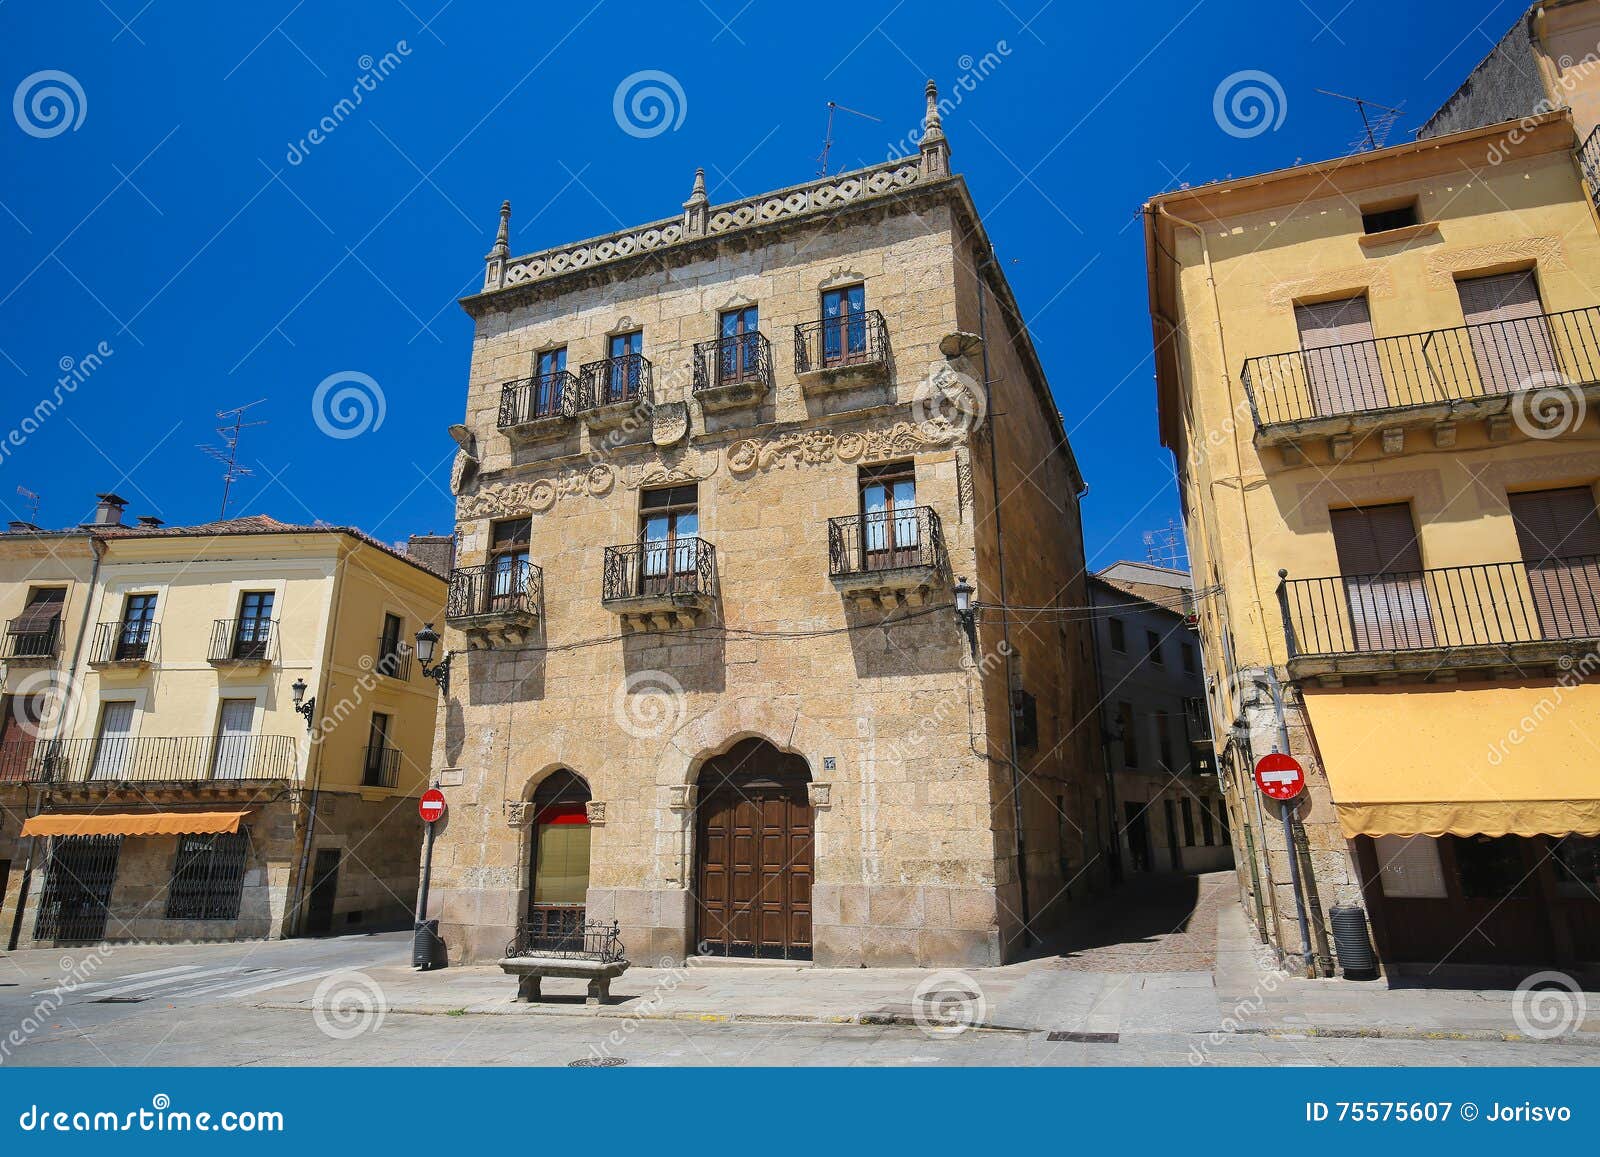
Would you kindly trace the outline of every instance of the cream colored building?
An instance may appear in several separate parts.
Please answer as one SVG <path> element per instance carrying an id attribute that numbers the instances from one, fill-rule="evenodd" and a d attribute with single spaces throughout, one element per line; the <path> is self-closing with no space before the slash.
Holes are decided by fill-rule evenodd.
<path id="1" fill-rule="evenodd" d="M 953 175 L 931 88 L 921 155 L 725 204 L 712 204 L 698 173 L 681 213 L 584 242 L 512 257 L 507 204 L 482 291 L 462 302 L 476 324 L 456 480 L 460 553 L 447 616 L 451 668 L 434 764 L 450 806 L 436 845 L 431 909 L 453 959 L 495 959 L 519 936 L 569 937 L 580 922 L 618 923 L 631 959 L 653 962 L 704 953 L 802 959 L 835 966 L 996 963 L 1071 916 L 1072 905 L 1104 880 L 1104 832 L 1089 638 L 1052 607 L 1087 605 L 1077 499 L 1084 489 L 1044 375 L 961 177 Z M 975 661 L 953 595 L 963 576 L 976 588 Z"/>
<path id="2" fill-rule="evenodd" d="M 413 664 L 409 639 L 444 604 L 444 578 L 352 529 L 284 524 L 262 515 L 188 527 L 166 527 L 153 518 L 125 525 L 121 498 L 103 494 L 92 523 L 57 533 L 18 523 L 0 537 L 0 650 L 5 670 L 0 739 L 0 858 L 5 881 L 0 927 L 11 945 L 99 940 L 213 940 L 343 931 L 406 923 L 415 900 L 420 827 L 415 800 L 425 785 L 436 689 Z"/>

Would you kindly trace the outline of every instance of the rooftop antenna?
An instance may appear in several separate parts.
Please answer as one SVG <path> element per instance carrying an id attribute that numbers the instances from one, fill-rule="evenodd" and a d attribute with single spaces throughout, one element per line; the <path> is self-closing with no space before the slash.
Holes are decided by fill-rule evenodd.
<path id="1" fill-rule="evenodd" d="M 1362 98 L 1319 89 L 1315 89 L 1318 93 L 1355 104 L 1362 119 L 1365 148 L 1369 150 L 1383 147 L 1395 123 L 1402 114 L 1402 109 L 1384 105 Z M 1352 147 L 1359 150 L 1363 147 L 1359 138 Z M 1378 111 L 1369 117 L 1368 108 Z"/>
<path id="2" fill-rule="evenodd" d="M 828 173 L 829 154 L 833 143 L 832 137 L 835 111 L 842 111 L 878 123 L 882 123 L 881 118 L 836 103 L 831 100 L 827 102 L 828 113 L 823 146 L 819 159 L 819 168 L 817 173 L 818 177 L 826 177 Z"/>
<path id="3" fill-rule="evenodd" d="M 1159 530 L 1146 532 L 1141 536 L 1146 547 L 1147 562 L 1172 569 L 1187 569 L 1180 565 L 1180 558 L 1184 558 L 1182 547 L 1182 530 L 1177 523 L 1169 519 L 1167 526 Z"/>
<path id="4" fill-rule="evenodd" d="M 247 410 L 264 402 L 264 398 L 240 407 L 216 412 L 217 417 L 226 423 L 215 429 L 224 444 L 220 447 L 206 444 L 195 444 L 207 455 L 224 466 L 223 476 L 224 486 L 219 519 L 226 519 L 230 497 L 231 485 L 236 479 L 253 475 L 252 469 L 237 462 L 237 451 L 243 429 L 267 424 L 265 420 L 245 421 L 243 416 Z"/>
<path id="5" fill-rule="evenodd" d="M 18 494 L 29 504 L 29 524 L 38 525 L 38 514 L 42 500 L 40 495 L 20 485 L 16 488 Z"/>

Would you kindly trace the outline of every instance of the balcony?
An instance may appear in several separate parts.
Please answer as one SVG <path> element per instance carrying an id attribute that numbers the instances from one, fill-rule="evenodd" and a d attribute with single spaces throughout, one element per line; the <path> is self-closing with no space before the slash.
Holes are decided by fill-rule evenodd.
<path id="1" fill-rule="evenodd" d="M 260 619 L 221 619 L 214 622 L 207 660 L 215 667 L 266 667 L 274 665 L 278 660 L 278 624 L 276 620 Z"/>
<path id="2" fill-rule="evenodd" d="M 1567 669 L 1600 638 L 1600 556 L 1585 556 L 1531 564 L 1519 561 L 1383 574 L 1292 579 L 1280 570 L 1279 601 L 1286 629 L 1290 676 L 1336 683 L 1346 675 L 1419 676 L 1487 668 L 1501 677 L 1513 677 L 1534 670 Z"/>
<path id="3" fill-rule="evenodd" d="M 585 364 L 581 368 L 581 412 L 589 427 L 603 429 L 619 426 L 637 415 L 639 420 L 650 413 L 653 403 L 653 364 L 641 354 L 628 354 Z"/>
<path id="4" fill-rule="evenodd" d="M 298 741 L 290 736 L 214 734 L 184 737 L 129 737 L 26 741 L 8 741 L 0 755 L 0 781 L 18 780 L 62 786 L 81 785 L 164 784 L 227 787 L 291 780 L 297 775 Z"/>
<path id="5" fill-rule="evenodd" d="M 839 591 L 860 606 L 889 610 L 901 605 L 919 606 L 948 573 L 947 557 L 940 519 L 931 507 L 914 507 L 829 519 L 829 574 Z"/>
<path id="6" fill-rule="evenodd" d="M 1591 197 L 1600 208 L 1600 125 L 1591 131 L 1578 152 L 1578 158 L 1584 174 L 1588 181 Z"/>
<path id="7" fill-rule="evenodd" d="M 407 642 L 379 636 L 371 660 L 371 670 L 378 674 L 404 682 L 410 679 L 413 649 Z"/>
<path id="8" fill-rule="evenodd" d="M 809 394 L 887 383 L 889 377 L 887 324 L 879 311 L 866 311 L 844 317 L 828 318 L 795 326 L 795 370 L 803 390 Z"/>
<path id="9" fill-rule="evenodd" d="M 455 568 L 451 573 L 446 610 L 446 621 L 466 632 L 469 649 L 484 649 L 497 646 L 518 647 L 525 645 L 538 628 L 542 601 L 542 570 L 528 561 L 510 559 L 484 566 Z"/>
<path id="10" fill-rule="evenodd" d="M 1384 453 L 1403 453 L 1406 430 L 1432 427 L 1435 446 L 1454 445 L 1457 421 L 1483 419 L 1490 440 L 1509 439 L 1513 422 L 1526 428 L 1547 426 L 1542 420 L 1600 397 L 1600 306 L 1562 312 L 1250 358 L 1241 377 L 1254 414 L 1256 446 L 1283 445 L 1290 464 L 1298 464 L 1299 442 L 1328 437 L 1333 460 L 1346 456 L 1357 437 L 1381 429 Z"/>
<path id="11" fill-rule="evenodd" d="M 59 656 L 61 638 L 60 623 L 58 618 L 50 620 L 46 626 L 40 627 L 25 619 L 9 620 L 4 636 L 0 638 L 0 659 L 13 666 L 52 664 Z"/>
<path id="12" fill-rule="evenodd" d="M 386 746 L 367 746 L 363 751 L 362 776 L 362 786 L 392 789 L 396 786 L 401 753 L 397 748 Z"/>
<path id="13" fill-rule="evenodd" d="M 508 382 L 502 387 L 498 426 L 508 437 L 520 442 L 530 442 L 562 436 L 574 429 L 576 416 L 581 408 L 582 388 L 577 377 L 564 370 L 557 372 Z"/>
<path id="14" fill-rule="evenodd" d="M 766 336 L 756 332 L 721 337 L 697 344 L 694 349 L 694 394 L 703 410 L 714 412 L 756 406 L 773 390 L 773 381 L 770 342 Z"/>
<path id="15" fill-rule="evenodd" d="M 89 664 L 103 671 L 119 669 L 142 670 L 158 662 L 160 646 L 159 624 L 152 622 L 131 622 L 113 621 L 96 624 L 89 655 Z"/>
<path id="16" fill-rule="evenodd" d="M 655 541 L 608 547 L 605 551 L 601 604 L 619 613 L 625 630 L 637 632 L 695 626 L 715 603 L 718 587 L 714 546 L 700 538 L 679 538 L 668 541 Z"/>

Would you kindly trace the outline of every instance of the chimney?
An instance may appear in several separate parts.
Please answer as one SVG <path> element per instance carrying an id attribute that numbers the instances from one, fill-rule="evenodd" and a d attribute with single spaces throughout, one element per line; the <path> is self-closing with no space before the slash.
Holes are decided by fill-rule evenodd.
<path id="1" fill-rule="evenodd" d="M 164 520 L 159 517 L 151 515 L 138 516 L 137 522 L 139 527 L 149 529 L 154 529 L 159 528 L 165 525 Z"/>
<path id="2" fill-rule="evenodd" d="M 96 496 L 98 500 L 91 522 L 84 525 L 99 526 L 122 526 L 122 516 L 128 501 L 112 493 L 103 493 Z"/>
<path id="3" fill-rule="evenodd" d="M 448 577 L 454 562 L 455 543 L 453 535 L 435 535 L 431 533 L 424 535 L 411 535 L 405 551 L 407 557 L 429 570 L 444 577 Z"/>

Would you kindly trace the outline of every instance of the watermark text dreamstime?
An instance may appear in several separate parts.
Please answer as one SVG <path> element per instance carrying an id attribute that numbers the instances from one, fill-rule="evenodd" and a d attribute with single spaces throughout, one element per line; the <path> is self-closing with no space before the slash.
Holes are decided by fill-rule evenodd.
<path id="1" fill-rule="evenodd" d="M 358 59 L 358 67 L 362 70 L 351 87 L 349 97 L 343 97 L 301 138 L 288 144 L 285 159 L 290 166 L 297 166 L 304 162 L 312 149 L 324 142 L 352 116 L 368 95 L 374 92 L 413 52 L 405 39 L 397 41 L 394 48 L 375 60 L 371 55 L 364 55 Z"/>
<path id="2" fill-rule="evenodd" d="M 0 440 L 0 464 L 9 458 L 14 451 L 23 447 L 27 442 L 57 411 L 115 352 L 109 342 L 102 340 L 90 352 L 79 357 L 63 356 L 57 364 L 62 372 L 51 392 L 37 399 L 32 408 Z"/>

